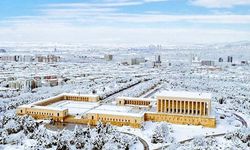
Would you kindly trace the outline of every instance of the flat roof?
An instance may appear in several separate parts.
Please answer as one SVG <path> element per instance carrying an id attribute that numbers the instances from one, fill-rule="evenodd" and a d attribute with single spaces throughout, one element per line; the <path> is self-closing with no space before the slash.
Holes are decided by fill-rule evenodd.
<path id="1" fill-rule="evenodd" d="M 99 104 L 95 102 L 91 102 L 75 101 L 67 100 L 64 100 L 48 105 L 49 107 L 65 109 L 68 109 L 69 114 L 74 115 L 79 114 L 83 114 L 88 111 L 98 106 L 99 106 Z"/>
<path id="2" fill-rule="evenodd" d="M 101 105 L 98 107 L 94 109 L 89 111 L 90 112 L 86 112 L 89 114 L 90 113 L 101 114 L 105 114 L 117 116 L 125 116 L 138 117 L 142 117 L 144 115 L 145 111 L 135 111 L 134 112 L 133 107 L 125 106 L 121 106 L 105 104 L 106 105 Z"/>
<path id="3" fill-rule="evenodd" d="M 68 93 L 63 93 L 55 96 L 40 100 L 37 101 L 30 104 L 37 105 L 40 103 L 45 102 L 49 100 L 51 100 L 55 98 L 58 98 L 64 96 L 76 96 L 76 97 L 78 96 L 82 97 L 80 96 L 85 97 L 89 97 L 98 98 L 99 96 L 100 95 L 86 94 L 82 94 L 78 95 L 80 94 Z"/>
<path id="4" fill-rule="evenodd" d="M 185 98 L 200 99 L 210 99 L 212 98 L 212 94 L 210 93 L 196 92 L 180 91 L 163 91 L 159 93 L 156 96 L 174 97 L 177 98 Z"/>
<path id="5" fill-rule="evenodd" d="M 92 114 L 90 113 L 97 114 L 109 115 L 118 116 L 126 116 L 130 117 L 128 116 L 135 117 L 140 117 L 144 116 L 144 112 L 137 113 L 123 112 L 116 111 L 106 110 L 101 110 L 96 109 L 92 110 L 86 113 L 88 114 Z"/>
<path id="6" fill-rule="evenodd" d="M 47 102 L 48 100 L 52 100 L 52 99 L 61 97 L 64 96 L 60 94 L 60 95 L 55 96 L 44 99 L 36 101 L 36 102 L 31 103 L 31 105 L 38 105 L 40 103 Z"/>
<path id="7" fill-rule="evenodd" d="M 100 95 L 88 94 L 83 94 L 69 93 L 63 93 L 59 95 L 66 96 L 78 96 L 87 97 L 91 97 L 98 98 L 99 96 Z"/>
<path id="8" fill-rule="evenodd" d="M 139 100 L 144 101 L 156 101 L 156 99 L 147 98 L 133 97 L 118 97 L 115 99 L 119 99 L 132 100 L 136 100 L 141 101 Z"/>
<path id="9" fill-rule="evenodd" d="M 67 109 L 63 108 L 54 107 L 46 106 L 40 106 L 29 104 L 27 105 L 22 105 L 17 108 L 30 108 L 37 109 L 48 110 L 59 111 L 63 111 Z"/>

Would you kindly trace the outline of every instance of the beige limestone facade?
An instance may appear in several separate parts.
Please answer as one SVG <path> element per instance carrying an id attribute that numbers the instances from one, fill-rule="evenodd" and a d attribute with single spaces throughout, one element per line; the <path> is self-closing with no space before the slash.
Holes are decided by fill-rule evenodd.
<path id="1" fill-rule="evenodd" d="M 17 109 L 17 115 L 23 115 L 27 114 L 32 116 L 37 119 L 52 119 L 56 121 L 72 123 L 78 123 L 94 125 L 100 120 L 104 123 L 110 123 L 114 125 L 121 126 L 130 126 L 136 128 L 140 128 L 145 121 L 150 121 L 159 122 L 163 121 L 176 124 L 199 125 L 212 128 L 216 127 L 216 118 L 211 115 L 211 95 L 206 93 L 206 94 L 186 92 L 164 92 L 157 95 L 155 99 L 142 98 L 124 97 L 119 97 L 116 99 L 117 107 L 131 107 L 138 110 L 138 112 L 129 112 L 123 113 L 118 110 L 102 111 L 96 109 L 101 105 L 99 104 L 95 107 L 90 109 L 83 114 L 82 113 L 80 118 L 70 114 L 68 109 L 57 108 L 51 107 L 48 105 L 65 100 L 72 101 L 86 102 L 93 103 L 98 103 L 100 97 L 96 95 L 88 95 L 66 94 L 61 94 L 57 96 L 43 100 L 27 105 L 19 106 Z M 145 105 L 147 109 L 141 109 L 141 107 L 145 107 Z M 155 103 L 155 107 L 151 105 Z"/>

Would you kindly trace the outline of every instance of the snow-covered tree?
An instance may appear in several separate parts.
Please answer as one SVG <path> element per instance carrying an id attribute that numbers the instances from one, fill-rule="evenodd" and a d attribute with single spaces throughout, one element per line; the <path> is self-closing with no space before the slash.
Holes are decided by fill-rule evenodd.
<path id="1" fill-rule="evenodd" d="M 154 143 L 169 143 L 173 142 L 174 138 L 173 140 L 173 137 L 170 136 L 170 132 L 171 130 L 168 125 L 168 124 L 163 122 L 161 123 L 155 127 L 154 132 L 153 130 L 153 134 L 151 138 L 151 142 Z"/>

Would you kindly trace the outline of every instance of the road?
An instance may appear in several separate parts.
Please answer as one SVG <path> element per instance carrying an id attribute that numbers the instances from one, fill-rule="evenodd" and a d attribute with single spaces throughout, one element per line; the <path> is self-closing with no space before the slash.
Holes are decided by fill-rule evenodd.
<path id="1" fill-rule="evenodd" d="M 246 121 L 245 122 L 244 118 L 239 115 L 235 113 L 231 113 L 236 117 L 237 120 L 241 122 L 244 127 L 248 127 L 248 125 Z M 231 111 L 227 111 L 220 108 L 217 108 L 215 109 L 219 109 L 225 112 L 229 113 Z"/>
<path id="2" fill-rule="evenodd" d="M 224 136 L 226 134 L 224 133 L 219 133 L 221 134 L 216 134 L 204 136 L 207 138 L 210 137 L 217 137 Z M 187 142 L 189 142 L 195 138 L 191 138 L 189 139 L 178 142 L 182 144 L 183 144 Z"/>
<path id="3" fill-rule="evenodd" d="M 105 103 L 112 102 L 117 96 L 117 94 L 118 96 L 120 92 L 124 91 L 133 87 L 137 85 L 143 81 L 139 81 L 127 87 L 122 89 L 107 96 L 101 101 L 101 103 Z"/>
<path id="4" fill-rule="evenodd" d="M 147 98 L 151 96 L 157 92 L 160 88 L 158 87 L 156 88 L 152 91 L 149 93 L 146 94 L 148 95 L 144 95 L 143 98 Z"/>
<path id="5" fill-rule="evenodd" d="M 143 145 L 144 146 L 144 150 L 149 150 L 149 146 L 145 140 L 140 137 L 130 133 L 124 132 L 120 132 L 122 133 L 133 136 L 136 136 Z"/>
<path id="6" fill-rule="evenodd" d="M 242 117 L 237 114 L 233 113 L 233 114 L 236 118 L 238 120 L 241 122 L 243 126 L 248 127 L 247 123 Z"/>
<path id="7" fill-rule="evenodd" d="M 218 137 L 223 136 L 226 134 L 224 133 L 219 133 L 221 134 L 216 134 L 205 136 L 206 138 L 209 137 Z M 187 139 L 179 142 L 177 143 L 183 144 L 187 142 L 189 142 L 193 140 L 195 138 L 189 138 L 191 139 Z M 161 150 L 166 148 L 170 145 L 168 145 L 164 146 L 153 150 Z"/>

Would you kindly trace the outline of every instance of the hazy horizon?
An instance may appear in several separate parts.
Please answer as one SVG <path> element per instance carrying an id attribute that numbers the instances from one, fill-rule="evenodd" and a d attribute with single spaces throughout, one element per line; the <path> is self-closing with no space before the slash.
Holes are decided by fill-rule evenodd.
<path id="1" fill-rule="evenodd" d="M 214 43 L 244 41 L 250 39 L 250 16 L 249 12 L 250 4 L 250 0 L 180 0 L 176 1 L 172 0 L 96 0 L 92 1 L 88 0 L 74 0 L 70 1 L 62 0 L 29 0 L 25 1 L 15 0 L 4 0 L 0 2 L 1 9 L 0 12 L 0 42 L 37 42 L 80 43 L 94 45 L 125 45 L 129 46 L 138 45 L 161 44 L 193 44 Z"/>

